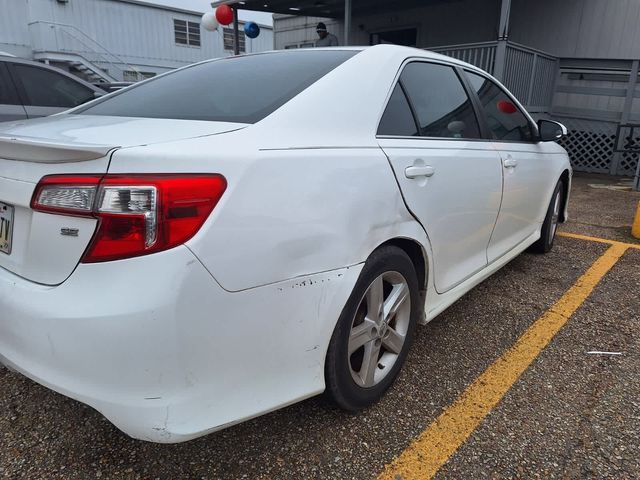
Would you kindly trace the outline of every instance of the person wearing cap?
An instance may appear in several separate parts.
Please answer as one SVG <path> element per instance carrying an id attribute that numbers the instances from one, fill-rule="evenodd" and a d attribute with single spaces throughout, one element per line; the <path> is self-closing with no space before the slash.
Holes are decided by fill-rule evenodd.
<path id="1" fill-rule="evenodd" d="M 336 36 L 330 33 L 328 33 L 326 25 L 322 22 L 317 24 L 316 32 L 320 38 L 316 43 L 316 47 L 325 47 L 338 46 L 338 40 Z"/>

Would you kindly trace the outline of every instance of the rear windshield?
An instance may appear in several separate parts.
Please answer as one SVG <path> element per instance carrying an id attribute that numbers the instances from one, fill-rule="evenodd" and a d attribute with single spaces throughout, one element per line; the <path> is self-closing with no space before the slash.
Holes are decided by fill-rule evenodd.
<path id="1" fill-rule="evenodd" d="M 355 55 L 358 51 L 332 50 L 306 50 L 279 52 L 226 58 L 192 66 L 127 89 L 98 103 L 79 110 L 74 113 L 94 115 L 235 122 L 242 123 L 255 123 L 267 116 L 339 65 Z"/>

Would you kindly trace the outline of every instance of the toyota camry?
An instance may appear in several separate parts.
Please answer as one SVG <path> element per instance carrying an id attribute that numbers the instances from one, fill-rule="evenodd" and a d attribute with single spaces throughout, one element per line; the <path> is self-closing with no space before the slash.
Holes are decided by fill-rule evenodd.
<path id="1" fill-rule="evenodd" d="M 565 220 L 572 171 L 565 150 L 555 142 L 567 132 L 561 124 L 543 118 L 536 123 L 511 93 L 483 70 L 448 57 L 405 47 L 382 45 L 372 47 L 282 51 L 205 61 L 146 81 L 53 117 L 0 125 L 0 361 L 45 386 L 93 407 L 129 436 L 156 442 L 182 442 L 324 392 L 340 407 L 354 412 L 375 403 L 389 388 L 403 365 L 418 325 L 427 323 L 469 290 L 527 249 L 543 254 L 552 248 L 558 223 Z"/>

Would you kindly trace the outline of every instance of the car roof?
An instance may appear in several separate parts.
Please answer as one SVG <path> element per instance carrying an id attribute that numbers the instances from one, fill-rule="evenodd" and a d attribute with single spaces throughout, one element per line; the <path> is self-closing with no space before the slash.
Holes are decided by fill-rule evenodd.
<path id="1" fill-rule="evenodd" d="M 4 56 L 0 55 L 0 62 L 18 64 L 37 66 L 37 67 L 47 69 L 63 75 L 91 89 L 97 93 L 104 94 L 104 91 L 84 80 L 74 75 L 59 68 L 36 61 L 21 58 L 13 56 Z"/>
<path id="2" fill-rule="evenodd" d="M 327 47 L 320 47 L 304 49 L 280 50 L 273 50 L 261 52 L 257 52 L 243 55 L 258 55 L 287 52 L 320 51 L 355 51 L 360 52 L 369 50 L 374 51 L 380 51 L 381 54 L 403 56 L 410 58 L 421 58 L 435 60 L 455 65 L 475 71 L 485 73 L 483 70 L 473 65 L 455 58 L 434 52 L 427 49 L 391 44 L 380 44 L 371 46 L 349 46 Z M 213 61 L 229 57 L 222 57 L 205 60 L 202 63 Z"/>

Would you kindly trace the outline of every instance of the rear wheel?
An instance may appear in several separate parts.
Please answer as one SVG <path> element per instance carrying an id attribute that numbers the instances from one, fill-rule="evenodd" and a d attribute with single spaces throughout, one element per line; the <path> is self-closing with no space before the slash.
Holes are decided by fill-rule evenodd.
<path id="1" fill-rule="evenodd" d="M 413 339 L 419 309 L 418 280 L 413 263 L 404 251 L 396 247 L 388 246 L 376 250 L 367 261 L 335 328 L 328 350 L 325 371 L 328 393 L 339 406 L 347 410 L 356 411 L 366 407 L 379 400 L 395 379 L 403 364 Z"/>
<path id="2" fill-rule="evenodd" d="M 543 254 L 548 252 L 552 249 L 558 227 L 562 205 L 563 195 L 563 183 L 561 179 L 557 184 L 552 197 L 541 231 L 541 238 L 530 247 L 530 251 Z"/>

